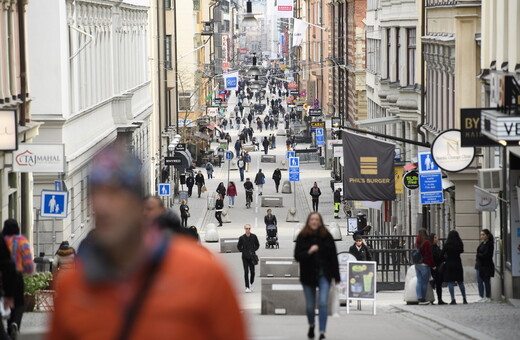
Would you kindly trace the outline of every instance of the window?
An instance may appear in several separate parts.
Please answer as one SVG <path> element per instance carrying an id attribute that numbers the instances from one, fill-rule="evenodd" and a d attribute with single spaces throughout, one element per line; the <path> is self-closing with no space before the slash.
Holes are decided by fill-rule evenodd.
<path id="1" fill-rule="evenodd" d="M 400 38 L 401 40 L 401 31 L 400 27 L 397 27 L 396 30 L 396 66 L 395 73 L 396 71 L 395 80 L 397 82 L 401 81 L 400 80 L 400 63 L 401 47 L 401 43 Z"/>
<path id="2" fill-rule="evenodd" d="M 229 32 L 230 30 L 230 21 L 228 20 L 223 20 L 222 23 L 221 27 L 221 32 Z"/>
<path id="3" fill-rule="evenodd" d="M 164 9 L 166 10 L 170 10 L 172 9 L 171 5 L 171 1 L 173 0 L 164 0 Z"/>
<path id="4" fill-rule="evenodd" d="M 191 93 L 187 92 L 180 92 L 179 95 L 179 110 L 182 111 L 191 111 Z"/>
<path id="5" fill-rule="evenodd" d="M 193 11 L 200 11 L 200 0 L 193 0 Z"/>
<path id="6" fill-rule="evenodd" d="M 370 11 L 377 10 L 379 7 L 379 1 L 381 0 L 368 0 L 367 5 L 367 10 Z"/>
<path id="7" fill-rule="evenodd" d="M 318 25 L 322 25 L 322 3 L 323 2 L 319 1 L 317 3 L 317 21 Z"/>
<path id="8" fill-rule="evenodd" d="M 390 73 L 391 67 L 390 69 L 391 64 L 390 60 L 391 48 L 391 31 L 389 27 L 387 30 L 386 28 L 386 42 L 387 46 L 386 51 L 386 63 L 387 61 L 386 70 L 386 79 L 390 79 Z"/>
<path id="9" fill-rule="evenodd" d="M 407 85 L 415 85 L 415 75 L 416 53 L 416 28 L 408 28 L 407 31 Z"/>
<path id="10" fill-rule="evenodd" d="M 171 52 L 172 44 L 172 36 L 170 35 L 166 35 L 165 44 L 165 58 L 164 67 L 169 70 L 173 69 L 172 68 L 172 50 Z"/>
<path id="11" fill-rule="evenodd" d="M 368 71 L 374 74 L 378 74 L 379 72 L 380 52 L 379 53 L 380 47 L 380 40 L 378 39 L 374 39 L 368 38 L 367 41 L 366 57 L 367 65 L 367 71 Z"/>

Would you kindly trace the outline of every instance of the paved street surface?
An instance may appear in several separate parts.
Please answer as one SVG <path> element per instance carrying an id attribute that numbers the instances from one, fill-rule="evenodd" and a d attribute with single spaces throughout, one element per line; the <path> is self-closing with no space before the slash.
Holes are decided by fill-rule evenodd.
<path id="1" fill-rule="evenodd" d="M 406 306 L 403 300 L 403 291 L 395 292 L 379 292 L 377 296 L 377 316 L 371 316 L 371 303 L 364 301 L 362 311 L 351 310 L 351 314 L 346 316 L 346 309 L 342 307 L 339 316 L 329 318 L 327 333 L 328 339 L 471 339 L 517 339 L 520 332 L 520 309 L 507 304 L 495 303 L 446 306 Z M 255 291 L 248 294 L 244 293 L 242 264 L 240 253 L 220 254 L 220 243 L 206 243 L 202 243 L 216 253 L 225 264 L 234 283 L 249 324 L 252 339 L 261 340 L 306 339 L 307 326 L 305 316 L 260 316 L 261 298 L 261 287 L 259 277 L 255 284 Z M 234 208 L 229 209 L 231 222 L 218 229 L 220 237 L 239 237 L 243 232 L 244 223 L 252 224 L 252 232 L 258 236 L 261 246 L 258 252 L 259 257 L 292 257 L 294 244 L 292 240 L 295 224 L 285 222 L 287 210 L 294 205 L 294 194 L 283 194 L 284 208 L 271 208 L 278 219 L 280 249 L 265 249 L 263 242 L 266 235 L 263 221 L 267 208 L 260 207 L 260 198 L 255 191 L 254 203 L 250 209 L 245 209 L 245 195 L 238 171 L 230 171 L 230 179 L 237 185 L 238 193 Z M 303 163 L 301 167 L 301 181 L 296 184 L 296 205 L 301 224 L 311 209 L 309 190 L 315 180 L 322 191 L 319 209 L 326 223 L 339 220 L 333 220 L 333 193 L 330 187 L 330 171 L 321 167 L 319 163 Z M 191 217 L 188 223 L 198 227 L 203 241 L 207 223 L 216 223 L 213 210 L 206 210 L 207 194 L 215 192 L 217 186 L 221 181 L 226 184 L 228 172 L 227 161 L 222 168 L 215 167 L 215 179 L 206 180 L 208 191 L 199 199 L 195 195 L 189 199 Z M 245 175 L 253 180 L 258 169 L 262 169 L 266 177 L 264 188 L 264 195 L 275 194 L 274 182 L 271 178 L 273 172 L 285 155 L 285 137 L 278 136 L 277 141 L 277 148 L 268 152 L 277 156 L 277 163 L 260 163 L 261 151 L 252 152 L 251 170 Z M 23 333 L 40 332 L 45 328 L 48 315 L 44 313 L 30 313 L 25 315 Z M 345 234 L 345 219 L 341 219 L 343 240 L 336 243 L 339 251 L 346 251 L 352 243 L 352 237 Z M 467 284 L 469 302 L 477 300 L 476 288 L 474 284 Z M 233 95 L 230 99 L 229 112 L 233 109 L 237 98 Z M 255 135 L 258 139 L 276 131 L 264 131 Z M 236 139 L 237 130 L 228 130 L 233 138 L 233 145 Z M 282 171 L 282 182 L 288 179 L 287 171 Z M 444 295 L 449 302 L 449 294 L 446 288 Z M 177 203 L 173 208 L 177 212 L 179 207 Z M 229 204 L 226 197 L 225 208 Z M 38 337 L 24 337 L 34 339 Z"/>

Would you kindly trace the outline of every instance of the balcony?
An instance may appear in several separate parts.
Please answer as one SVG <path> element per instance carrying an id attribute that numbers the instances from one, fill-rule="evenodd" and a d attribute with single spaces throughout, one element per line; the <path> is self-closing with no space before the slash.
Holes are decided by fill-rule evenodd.
<path id="1" fill-rule="evenodd" d="M 206 36 L 210 36 L 214 34 L 214 26 L 212 21 L 204 21 L 203 24 L 201 35 Z"/>

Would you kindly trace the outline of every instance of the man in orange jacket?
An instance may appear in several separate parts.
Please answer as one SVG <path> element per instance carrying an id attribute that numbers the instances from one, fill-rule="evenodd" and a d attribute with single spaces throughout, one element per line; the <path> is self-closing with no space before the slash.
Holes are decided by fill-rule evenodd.
<path id="1" fill-rule="evenodd" d="M 75 269 L 62 275 L 56 284 L 55 310 L 48 339 L 101 340 L 127 339 L 210 340 L 242 340 L 247 338 L 243 320 L 230 281 L 219 263 L 209 251 L 181 234 L 170 238 L 159 230 L 144 223 L 142 189 L 138 161 L 120 151 L 104 150 L 94 161 L 90 178 L 91 182 L 92 203 L 96 225 L 91 234 L 85 239 L 78 252 L 78 262 Z"/>

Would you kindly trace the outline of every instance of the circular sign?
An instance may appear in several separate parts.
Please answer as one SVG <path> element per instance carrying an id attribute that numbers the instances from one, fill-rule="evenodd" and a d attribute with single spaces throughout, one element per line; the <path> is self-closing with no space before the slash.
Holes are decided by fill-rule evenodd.
<path id="1" fill-rule="evenodd" d="M 461 130 L 452 129 L 443 132 L 436 137 L 432 144 L 431 150 L 434 161 L 442 170 L 449 172 L 458 172 L 464 170 L 473 162 L 475 155 L 475 147 L 461 147 Z"/>
<path id="2" fill-rule="evenodd" d="M 403 184 L 406 188 L 410 190 L 414 190 L 418 188 L 419 186 L 419 176 L 417 171 L 410 171 L 403 176 Z"/>

